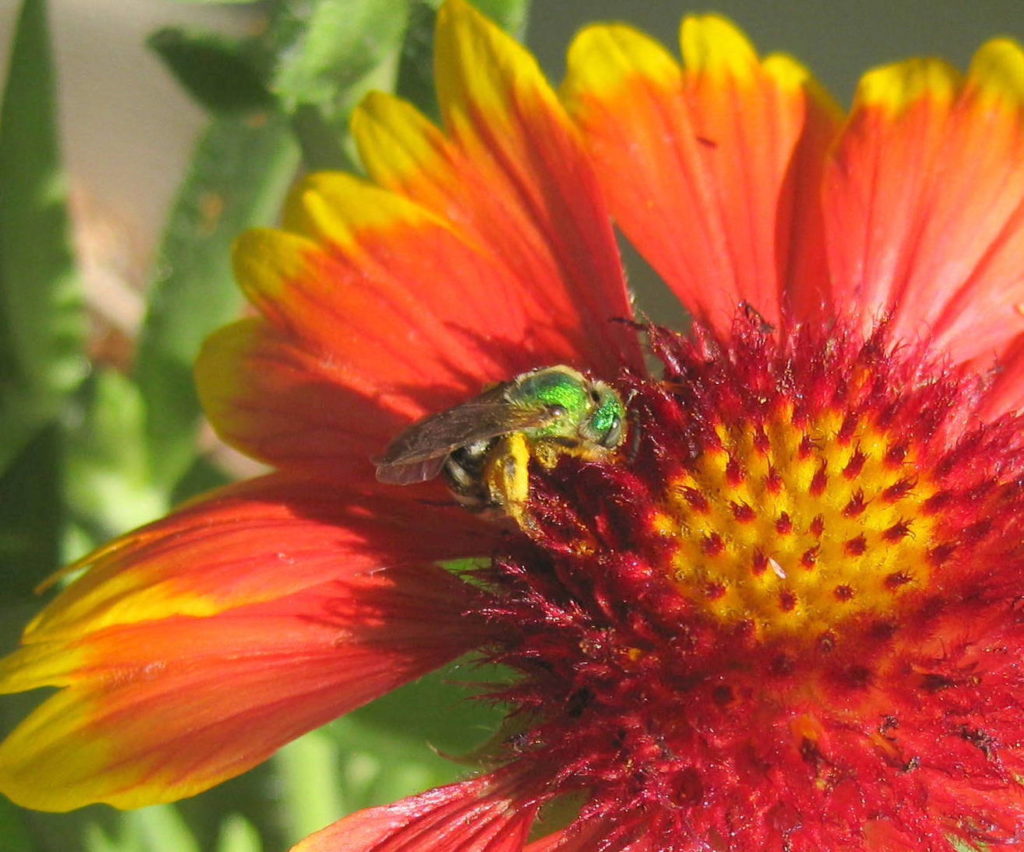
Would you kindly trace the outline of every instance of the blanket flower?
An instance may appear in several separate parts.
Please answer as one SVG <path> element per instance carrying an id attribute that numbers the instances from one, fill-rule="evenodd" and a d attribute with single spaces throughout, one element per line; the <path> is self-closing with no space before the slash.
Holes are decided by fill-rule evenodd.
<path id="1" fill-rule="evenodd" d="M 983 45 L 964 76 L 939 60 L 914 59 L 868 72 L 846 116 L 793 58 L 759 57 L 735 27 L 714 15 L 685 19 L 681 31 L 683 61 L 626 25 L 592 26 L 572 43 L 564 86 L 553 91 L 527 52 L 461 0 L 440 10 L 436 48 L 440 127 L 395 97 L 375 93 L 360 106 L 352 128 L 368 178 L 316 173 L 295 188 L 280 229 L 250 231 L 237 242 L 236 275 L 256 312 L 211 337 L 196 368 L 203 406 L 222 437 L 276 472 L 214 492 L 84 558 L 77 578 L 27 627 L 21 647 L 0 664 L 0 690 L 58 687 L 0 746 L 0 791 L 27 807 L 62 811 L 97 801 L 128 808 L 190 796 L 250 768 L 291 739 L 469 652 L 512 673 L 489 694 L 509 715 L 467 780 L 345 818 L 298 845 L 297 850 L 895 850 L 1008 849 L 1024 837 L 1024 535 L 1024 52 L 1005 38 Z M 491 428 L 461 469 L 496 499 L 487 514 L 465 510 L 438 479 L 401 486 L 377 481 L 373 462 L 406 429 L 539 369 L 563 364 L 622 401 L 625 432 L 596 453 L 513 426 Z M 685 335 L 634 316 L 615 240 L 614 220 L 694 317 Z M 450 433 L 432 461 L 448 463 L 466 444 Z"/>

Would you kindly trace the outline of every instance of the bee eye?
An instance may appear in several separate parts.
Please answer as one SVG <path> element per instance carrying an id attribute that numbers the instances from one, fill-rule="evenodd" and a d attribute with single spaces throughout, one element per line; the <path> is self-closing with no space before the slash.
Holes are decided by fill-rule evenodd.
<path id="1" fill-rule="evenodd" d="M 547 410 L 551 417 L 555 419 L 559 419 L 565 416 L 567 412 L 566 408 L 559 404 L 552 404 L 547 406 Z"/>
<path id="2" fill-rule="evenodd" d="M 617 446 L 621 438 L 622 432 L 622 420 L 618 415 L 614 415 L 610 420 L 608 427 L 602 436 L 599 442 L 602 446 L 610 448 Z"/>

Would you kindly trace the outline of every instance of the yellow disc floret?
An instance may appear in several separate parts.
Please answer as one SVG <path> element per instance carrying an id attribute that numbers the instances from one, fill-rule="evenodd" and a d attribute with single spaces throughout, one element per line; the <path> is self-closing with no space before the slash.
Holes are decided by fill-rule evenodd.
<path id="1" fill-rule="evenodd" d="M 826 411 L 809 423 L 794 424 L 792 408 L 784 405 L 762 423 L 719 424 L 715 430 L 720 444 L 704 449 L 685 473 L 669 483 L 657 524 L 660 532 L 678 541 L 670 568 L 680 593 L 723 623 L 749 623 L 760 638 L 800 632 L 815 636 L 853 615 L 891 612 L 903 595 L 927 583 L 934 522 L 923 505 L 937 490 L 916 473 L 914 447 L 867 419 L 860 423 L 843 411 Z"/>

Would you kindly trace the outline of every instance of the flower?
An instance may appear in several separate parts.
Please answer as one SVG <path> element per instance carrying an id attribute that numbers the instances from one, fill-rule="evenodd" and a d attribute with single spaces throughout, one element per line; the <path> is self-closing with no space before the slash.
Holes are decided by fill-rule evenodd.
<path id="1" fill-rule="evenodd" d="M 126 808 L 190 795 L 251 767 L 289 739 L 469 651 L 516 674 L 492 695 L 510 708 L 508 724 L 484 753 L 485 770 L 463 782 L 345 818 L 299 845 L 302 852 L 354 849 L 484 849 L 759 850 L 1007 848 L 1024 837 L 1024 696 L 1022 596 L 1024 297 L 1024 52 L 1006 39 L 984 45 L 964 78 L 938 60 L 911 60 L 868 73 L 847 118 L 792 58 L 759 58 L 734 27 L 714 16 L 687 19 L 681 30 L 685 70 L 661 47 L 626 26 L 594 26 L 576 38 L 558 97 L 523 50 L 460 0 L 441 8 L 436 48 L 443 131 L 397 99 L 374 94 L 359 109 L 353 128 L 370 182 L 339 174 L 312 175 L 295 190 L 281 230 L 252 231 L 238 241 L 237 277 L 258 313 L 213 335 L 196 371 L 205 408 L 224 438 L 278 471 L 205 497 L 85 558 L 84 571 L 26 630 L 23 646 L 0 666 L 3 690 L 61 687 L 0 746 L 0 790 L 26 806 L 62 811 L 98 800 Z M 400 488 L 376 482 L 370 459 L 413 423 L 536 368 L 562 363 L 613 384 L 628 403 L 627 440 L 607 453 L 525 452 L 530 463 L 526 501 L 497 522 L 458 508 L 437 482 Z M 633 318 L 611 226 L 612 216 L 695 317 L 684 336 Z M 469 576 L 442 567 L 451 560 L 485 556 L 489 564 Z M 663 366 L 658 376 L 644 368 L 642 338 Z"/>

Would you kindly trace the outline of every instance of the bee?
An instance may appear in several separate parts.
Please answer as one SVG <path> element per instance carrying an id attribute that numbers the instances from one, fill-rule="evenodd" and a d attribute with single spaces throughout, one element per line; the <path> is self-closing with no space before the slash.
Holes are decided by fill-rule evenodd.
<path id="1" fill-rule="evenodd" d="M 592 379 L 567 366 L 558 365 L 525 372 L 461 404 L 428 417 L 411 426 L 391 443 L 375 467 L 378 481 L 391 484 L 410 484 L 429 480 L 443 474 L 454 497 L 470 509 L 505 514 L 519 520 L 529 493 L 529 463 L 533 458 L 546 467 L 552 467 L 561 455 L 569 454 L 585 458 L 601 458 L 617 448 L 625 438 L 626 410 L 620 394 L 605 382 Z"/>

